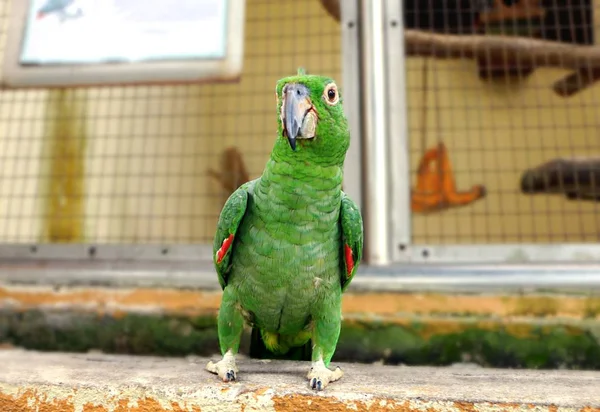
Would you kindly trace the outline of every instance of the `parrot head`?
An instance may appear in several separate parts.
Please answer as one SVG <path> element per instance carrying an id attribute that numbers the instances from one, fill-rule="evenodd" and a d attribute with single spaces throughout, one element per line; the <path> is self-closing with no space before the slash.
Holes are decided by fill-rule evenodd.
<path id="1" fill-rule="evenodd" d="M 287 77 L 278 81 L 276 88 L 277 106 L 279 119 L 278 138 L 274 150 L 278 154 L 286 157 L 295 156 L 304 158 L 308 156 L 312 159 L 335 164 L 343 163 L 350 141 L 349 128 L 343 109 L 341 96 L 338 87 L 333 79 L 327 77 L 307 74 L 300 68 L 296 76 Z"/>

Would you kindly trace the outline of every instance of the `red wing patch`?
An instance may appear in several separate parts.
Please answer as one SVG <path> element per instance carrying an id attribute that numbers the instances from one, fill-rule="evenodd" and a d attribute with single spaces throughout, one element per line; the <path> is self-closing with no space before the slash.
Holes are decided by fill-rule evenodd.
<path id="1" fill-rule="evenodd" d="M 347 245 L 345 245 L 345 260 L 347 272 L 347 276 L 350 276 L 354 268 L 353 253 L 351 248 Z"/>
<path id="2" fill-rule="evenodd" d="M 217 259 L 217 263 L 221 263 L 222 260 L 226 254 L 230 247 L 232 243 L 234 238 L 234 234 L 230 234 L 229 237 L 224 240 L 221 247 L 217 252 L 216 255 Z"/>

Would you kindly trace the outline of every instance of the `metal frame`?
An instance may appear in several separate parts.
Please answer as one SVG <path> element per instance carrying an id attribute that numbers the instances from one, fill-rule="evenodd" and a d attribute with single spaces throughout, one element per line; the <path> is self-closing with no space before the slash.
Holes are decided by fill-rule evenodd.
<path id="1" fill-rule="evenodd" d="M 387 82 L 388 108 L 394 115 L 388 117 L 390 133 L 387 134 L 392 160 L 389 165 L 389 172 L 392 186 L 391 193 L 391 215 L 388 220 L 392 222 L 392 262 L 439 263 L 451 264 L 468 263 L 480 264 L 485 263 L 533 263 L 556 262 L 574 264 L 600 262 L 600 245 L 590 244 L 530 244 L 450 245 L 412 244 L 410 190 L 411 180 L 409 166 L 409 142 L 407 124 L 406 77 L 404 44 L 403 3 L 396 0 L 385 0 L 386 14 L 386 24 L 385 53 L 388 78 Z M 386 201 L 387 195 L 375 195 L 367 197 L 366 201 L 375 203 Z M 579 270 L 577 265 L 573 270 Z"/>
<path id="2" fill-rule="evenodd" d="M 391 197 L 392 210 L 391 223 L 393 228 L 392 257 L 394 261 L 399 260 L 399 248 L 395 245 L 407 245 L 411 243 L 411 229 L 410 189 L 411 179 L 410 172 L 409 143 L 406 96 L 406 76 L 402 2 L 395 0 L 386 0 L 387 64 L 387 70 L 389 89 L 389 111 L 395 115 L 389 117 L 389 130 L 394 132 L 387 135 L 390 142 L 390 155 L 394 160 L 390 161 Z"/>
<path id="3" fill-rule="evenodd" d="M 358 274 L 349 287 L 350 291 L 454 292 L 488 292 L 492 291 L 507 292 L 549 292 L 600 293 L 600 264 L 590 265 L 540 265 L 536 264 L 518 265 L 450 265 L 394 264 L 386 267 L 360 266 Z M 40 261 L 38 266 L 17 261 L 0 263 L 0 285 L 47 287 L 90 287 L 147 288 L 162 287 L 180 289 L 199 289 L 221 291 L 212 265 L 205 262 L 149 262 L 103 261 L 85 262 L 74 261 Z"/>
<path id="4" fill-rule="evenodd" d="M 389 196 L 391 192 L 388 141 L 389 120 L 388 97 L 389 84 L 386 64 L 387 40 L 385 9 L 383 1 L 360 0 L 360 23 L 361 79 L 362 104 L 361 111 L 363 125 L 361 139 L 364 171 L 363 175 L 364 211 L 363 215 L 365 244 L 365 251 L 363 255 L 368 265 L 385 266 L 391 263 L 392 238 L 390 229 L 391 207 Z"/>
<path id="5" fill-rule="evenodd" d="M 129 62 L 125 64 L 115 64 L 111 62 L 81 65 L 75 64 L 24 66 L 20 65 L 20 56 L 31 0 L 12 0 L 4 62 L 4 70 L 0 74 L 0 86 L 8 88 L 26 88 L 49 87 L 104 85 L 184 83 L 193 83 L 215 81 L 237 81 L 241 74 L 243 63 L 246 0 L 229 0 L 225 11 L 227 19 L 226 52 L 224 58 L 199 59 L 173 59 L 162 61 Z"/>
<path id="6" fill-rule="evenodd" d="M 364 206 L 361 180 L 363 175 L 361 130 L 362 126 L 360 112 L 361 107 L 360 78 L 360 52 L 357 46 L 359 42 L 359 12 L 357 0 L 345 0 L 340 3 L 340 17 L 342 52 L 342 72 L 343 86 L 342 90 L 344 110 L 348 120 L 351 137 L 351 144 L 346 156 L 344 167 L 344 178 L 343 187 L 348 196 L 355 201 L 361 210 Z"/>
<path id="7" fill-rule="evenodd" d="M 34 262 L 44 261 L 91 262 L 199 262 L 212 262 L 212 245 L 204 244 L 193 245 L 183 244 L 171 245 L 149 244 L 139 245 L 103 244 L 99 245 L 93 244 L 0 244 L 0 262 L 11 262 L 15 261 Z"/>
<path id="8" fill-rule="evenodd" d="M 565 244 L 499 244 L 479 245 L 475 244 L 465 245 L 443 245 L 399 244 L 398 251 L 400 257 L 394 261 L 399 262 L 442 263 L 452 264 L 469 263 L 481 264 L 498 263 L 506 264 L 523 263 L 537 263 L 570 264 L 576 267 L 582 264 L 597 264 L 600 260 L 600 246 L 592 244 Z"/>

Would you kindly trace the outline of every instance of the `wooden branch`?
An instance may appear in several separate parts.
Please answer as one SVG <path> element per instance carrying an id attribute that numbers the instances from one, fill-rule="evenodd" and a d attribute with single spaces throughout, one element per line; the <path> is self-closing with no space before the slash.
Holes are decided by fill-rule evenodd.
<path id="1" fill-rule="evenodd" d="M 431 57 L 441 59 L 459 58 L 503 60 L 515 65 L 572 69 L 573 73 L 555 83 L 552 87 L 555 93 L 563 97 L 569 97 L 600 80 L 600 46 L 586 46 L 560 42 L 513 36 L 487 35 L 447 35 L 415 30 L 405 30 L 405 47 L 407 56 Z"/>
<path id="2" fill-rule="evenodd" d="M 600 177 L 600 160 L 596 157 L 580 158 L 555 158 L 531 169 L 526 170 L 522 175 L 521 180 L 521 192 L 524 194 L 544 194 L 561 193 L 570 199 L 600 201 L 600 189 L 596 183 Z"/>
<path id="3" fill-rule="evenodd" d="M 241 152 L 235 147 L 229 147 L 222 153 L 219 171 L 211 169 L 207 170 L 208 175 L 212 177 L 220 183 L 226 194 L 226 198 L 230 196 L 241 185 L 250 180 Z"/>
<path id="4" fill-rule="evenodd" d="M 441 58 L 468 58 L 472 59 L 483 58 L 504 59 L 525 64 L 530 64 L 540 67 L 547 67 L 566 68 L 576 70 L 584 68 L 600 68 L 600 46 L 583 46 L 566 43 L 514 36 L 488 35 L 452 35 L 440 34 L 416 30 L 405 30 L 406 55 L 413 56 Z"/>
<path id="5" fill-rule="evenodd" d="M 600 80 L 600 68 L 591 69 L 587 68 L 583 68 L 575 71 L 554 83 L 553 88 L 554 92 L 563 97 L 569 97 L 591 86 L 596 82 Z"/>

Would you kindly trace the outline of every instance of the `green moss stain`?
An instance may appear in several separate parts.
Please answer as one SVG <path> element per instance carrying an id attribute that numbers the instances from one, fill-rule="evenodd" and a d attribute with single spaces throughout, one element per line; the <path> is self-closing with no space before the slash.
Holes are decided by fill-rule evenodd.
<path id="1" fill-rule="evenodd" d="M 85 98 L 84 90 L 61 89 L 48 91 L 47 106 L 48 121 L 46 129 L 46 143 L 45 150 L 47 161 L 43 178 L 46 191 L 45 202 L 44 240 L 56 243 L 70 243 L 83 241 L 84 230 L 85 149 L 87 137 L 86 133 Z"/>
<path id="2" fill-rule="evenodd" d="M 207 317 L 197 322 L 185 317 L 170 317 L 135 315 L 127 315 L 117 318 L 112 316 L 75 313 L 50 313 L 38 311 L 14 312 L 0 311 L 0 342 L 6 342 L 29 349 L 49 351 L 85 352 L 94 349 L 109 353 L 127 353 L 145 355 L 181 356 L 189 354 L 209 355 L 219 347 L 216 331 L 216 317 Z"/>
<path id="3" fill-rule="evenodd" d="M 432 326 L 426 323 L 417 322 L 407 325 L 398 325 L 355 322 L 344 326 L 336 354 L 336 360 L 349 360 L 359 362 L 374 362 L 378 361 L 388 364 L 429 365 L 441 366 L 459 362 L 472 362 L 486 367 L 546 369 L 554 368 L 589 369 L 600 370 L 600 346 L 589 331 L 569 326 L 560 325 L 550 326 L 523 325 L 521 330 L 515 336 L 513 325 L 496 324 L 493 328 L 488 324 L 456 324 L 453 331 L 447 328 L 439 333 L 431 333 Z"/>
<path id="4" fill-rule="evenodd" d="M 577 326 L 561 325 L 510 324 L 494 323 L 487 320 L 478 322 L 447 322 L 443 328 L 436 322 L 416 321 L 402 324 L 368 321 L 345 321 L 342 330 L 334 361 L 419 365 L 447 365 L 459 362 L 472 362 L 487 367 L 548 369 L 559 368 L 600 370 L 600 345 L 592 331 Z M 213 356 L 219 351 L 215 315 L 192 318 L 177 316 L 141 315 L 129 314 L 119 317 L 77 313 L 53 313 L 37 311 L 16 312 L 0 311 L 0 342 L 35 350 L 82 352 L 94 349 L 109 353 L 120 353 L 167 356 Z M 241 353 L 248 354 L 249 338 L 248 332 L 242 341 Z"/>

